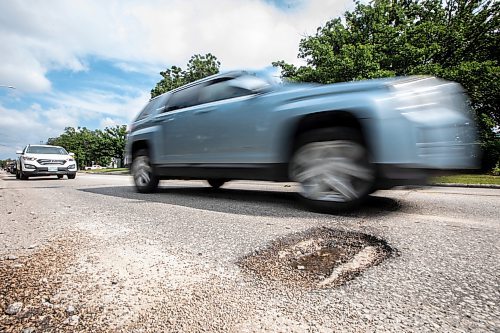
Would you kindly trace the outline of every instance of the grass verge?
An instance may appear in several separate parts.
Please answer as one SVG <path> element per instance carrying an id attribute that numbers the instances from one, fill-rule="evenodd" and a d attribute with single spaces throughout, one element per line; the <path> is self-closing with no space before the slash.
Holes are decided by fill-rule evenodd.
<path id="1" fill-rule="evenodd" d="M 436 184 L 440 183 L 451 184 L 455 183 L 458 184 L 470 184 L 493 185 L 500 185 L 500 176 L 487 175 L 479 174 L 480 175 L 474 174 L 462 174 L 458 175 L 454 175 L 435 177 L 431 180 L 431 184 Z"/>

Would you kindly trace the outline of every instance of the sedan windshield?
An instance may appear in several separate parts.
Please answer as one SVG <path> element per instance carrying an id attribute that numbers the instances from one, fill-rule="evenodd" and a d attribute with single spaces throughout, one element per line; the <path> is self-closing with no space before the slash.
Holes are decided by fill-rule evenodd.
<path id="1" fill-rule="evenodd" d="M 51 154 L 68 155 L 68 154 L 64 148 L 58 147 L 37 146 L 36 146 L 29 146 L 26 152 L 28 153 L 39 154 Z"/>

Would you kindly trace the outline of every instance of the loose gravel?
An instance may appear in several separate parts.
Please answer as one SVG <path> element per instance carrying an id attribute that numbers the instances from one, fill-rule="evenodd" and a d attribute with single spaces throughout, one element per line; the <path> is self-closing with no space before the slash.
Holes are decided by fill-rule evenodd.
<path id="1" fill-rule="evenodd" d="M 0 332 L 6 332 L 35 331 L 39 332 L 62 331 L 73 331 L 64 329 L 64 322 L 67 318 L 65 307 L 55 296 L 64 282 L 64 271 L 71 265 L 75 255 L 73 251 L 74 242 L 73 238 L 54 240 L 46 247 L 30 256 L 20 257 L 13 260 L 11 255 L 0 261 L 0 312 Z"/>

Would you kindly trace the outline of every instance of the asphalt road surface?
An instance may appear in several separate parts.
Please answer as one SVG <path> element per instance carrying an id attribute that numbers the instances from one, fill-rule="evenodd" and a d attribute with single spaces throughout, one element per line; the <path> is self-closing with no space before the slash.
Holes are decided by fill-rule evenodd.
<path id="1" fill-rule="evenodd" d="M 78 174 L 76 179 L 34 178 L 27 181 L 16 180 L 14 176 L 0 172 L 0 332 L 214 332 L 500 332 L 500 189 L 447 188 L 433 187 L 376 192 L 359 211 L 329 216 L 308 211 L 298 203 L 294 184 L 234 181 L 215 191 L 200 181 L 163 181 L 158 194 L 136 194 L 130 176 Z M 368 265 L 342 283 L 331 285 L 311 284 L 301 266 L 285 267 L 285 279 L 275 264 L 287 253 L 302 255 L 321 242 L 333 247 L 342 241 L 321 239 L 321 233 L 367 235 L 386 244 L 392 254 L 376 265 Z M 253 258 L 265 272 L 250 270 L 241 262 Z M 287 251 L 272 252 L 272 248 L 285 243 L 290 245 Z M 358 264 L 364 260 L 357 255 Z"/>

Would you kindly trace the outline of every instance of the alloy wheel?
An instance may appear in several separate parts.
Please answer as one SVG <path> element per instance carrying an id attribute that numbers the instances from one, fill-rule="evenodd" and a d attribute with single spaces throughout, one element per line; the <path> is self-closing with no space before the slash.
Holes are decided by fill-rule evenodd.
<path id="1" fill-rule="evenodd" d="M 308 143 L 298 149 L 291 162 L 290 173 L 293 180 L 299 182 L 302 186 L 301 195 L 308 199 L 320 201 L 327 201 L 343 203 L 350 202 L 362 197 L 369 191 L 375 176 L 367 156 L 367 152 L 363 145 L 355 141 L 343 140 L 336 140 L 334 141 L 325 141 Z"/>

